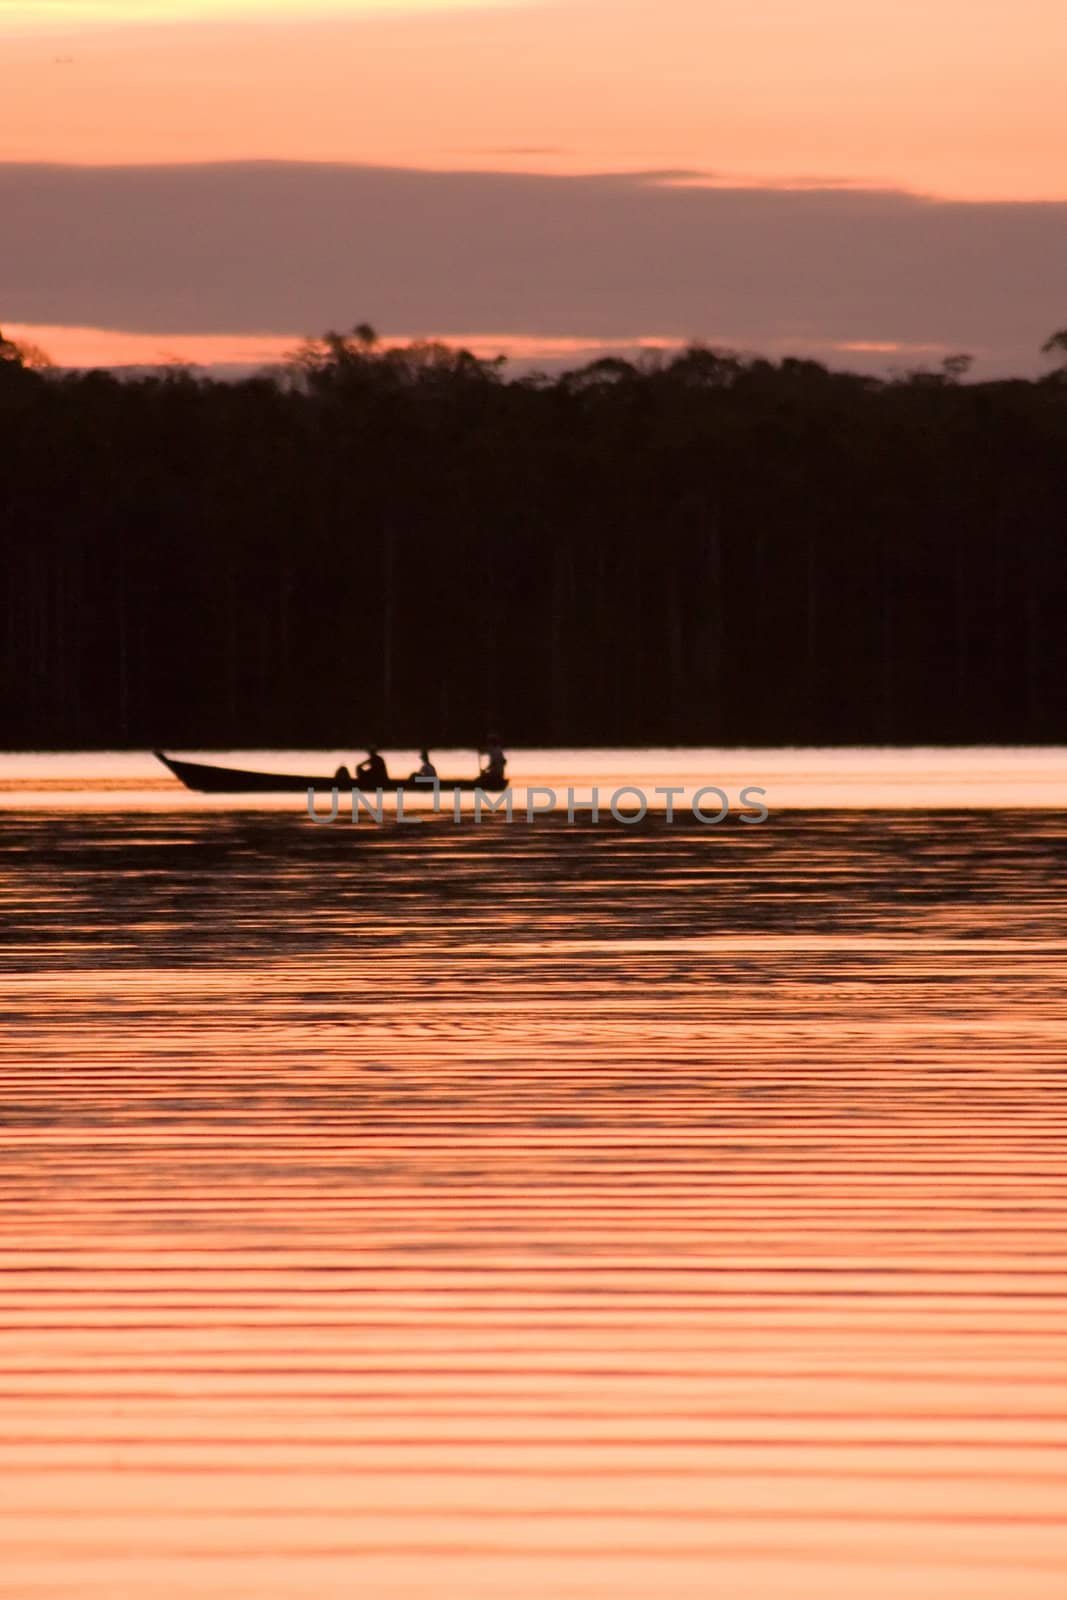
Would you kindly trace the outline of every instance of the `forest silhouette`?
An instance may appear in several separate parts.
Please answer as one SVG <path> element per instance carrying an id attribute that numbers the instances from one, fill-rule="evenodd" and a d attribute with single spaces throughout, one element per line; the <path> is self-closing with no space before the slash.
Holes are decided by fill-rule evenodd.
<path id="1" fill-rule="evenodd" d="M 507 376 L 503 365 L 436 342 L 386 348 L 363 326 L 306 343 L 285 368 L 231 383 L 178 367 L 135 376 L 46 371 L 0 335 L 2 744 L 9 748 L 168 746 L 180 748 L 476 745 L 493 726 L 509 744 L 1062 742 L 1067 724 L 1067 365 L 1039 379 L 965 383 L 966 359 L 884 381 L 793 358 L 774 363 L 695 345 L 674 355 L 598 360 L 561 375 Z M 1067 332 L 1046 344 L 1052 361 L 1067 356 Z"/>

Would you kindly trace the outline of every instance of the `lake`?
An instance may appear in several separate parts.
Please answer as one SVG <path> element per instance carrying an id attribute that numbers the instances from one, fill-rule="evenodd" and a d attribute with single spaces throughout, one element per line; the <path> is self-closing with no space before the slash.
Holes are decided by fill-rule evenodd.
<path id="1" fill-rule="evenodd" d="M 300 795 L 233 800 L 185 794 L 144 755 L 0 756 L 0 1597 L 417 1600 L 708 1600 L 1056 1600 L 1067 1590 L 1065 1344 L 1067 1332 L 1067 751 L 514 752 L 515 785 L 765 786 L 767 824 L 576 820 L 311 824 Z M 219 762 L 327 772 L 351 753 L 234 752 Z M 473 772 L 473 753 L 450 752 L 441 770 Z"/>

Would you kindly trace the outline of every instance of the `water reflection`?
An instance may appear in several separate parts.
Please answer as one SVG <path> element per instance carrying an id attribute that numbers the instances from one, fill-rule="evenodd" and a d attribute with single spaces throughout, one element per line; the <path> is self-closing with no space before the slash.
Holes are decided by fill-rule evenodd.
<path id="1" fill-rule="evenodd" d="M 784 813 L 765 828 L 533 827 L 325 829 L 272 813 L 156 809 L 137 814 L 12 811 L 0 825 L 0 1092 L 0 1594 L 67 1596 L 570 1596 L 1051 1597 L 1064 1589 L 1064 1183 L 1067 815 L 1052 813 Z"/>

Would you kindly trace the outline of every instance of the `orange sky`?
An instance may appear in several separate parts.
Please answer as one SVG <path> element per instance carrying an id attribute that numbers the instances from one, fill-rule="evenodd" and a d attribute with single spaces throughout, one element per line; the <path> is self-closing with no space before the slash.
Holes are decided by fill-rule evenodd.
<path id="1" fill-rule="evenodd" d="M 22 344 L 32 362 L 39 351 L 56 362 L 72 366 L 120 365 L 149 367 L 234 365 L 255 368 L 284 365 L 300 343 L 290 335 L 144 334 L 109 328 L 6 323 L 4 335 Z M 513 366 L 543 366 L 548 369 L 576 365 L 588 359 L 614 354 L 630 358 L 640 353 L 671 349 L 677 339 L 647 337 L 640 340 L 558 338 L 450 332 L 448 340 L 489 361 L 503 354 Z M 850 364 L 857 358 L 869 357 L 918 363 L 936 361 L 948 353 L 948 345 L 870 341 L 839 341 L 824 353 Z M 805 354 L 807 347 L 804 340 L 787 338 L 764 342 L 763 352 L 774 357 Z M 403 337 L 380 341 L 387 346 L 407 343 Z"/>
<path id="2" fill-rule="evenodd" d="M 0 162 L 153 163 L 265 158 L 555 174 L 685 170 L 734 184 L 781 185 L 823 183 L 899 188 L 956 199 L 1067 200 L 1067 5 L 1050 0 L 744 0 L 336 0 L 0 0 L 0 50 L 4 66 Z"/>
<path id="3" fill-rule="evenodd" d="M 754 0 L 494 0 L 453 7 L 436 0 L 55 0 L 0 0 L 4 69 L 0 159 L 152 162 L 264 156 L 387 164 L 597 171 L 657 167 L 701 168 L 743 179 L 845 178 L 961 197 L 1067 198 L 1067 6 L 1055 0 Z"/>

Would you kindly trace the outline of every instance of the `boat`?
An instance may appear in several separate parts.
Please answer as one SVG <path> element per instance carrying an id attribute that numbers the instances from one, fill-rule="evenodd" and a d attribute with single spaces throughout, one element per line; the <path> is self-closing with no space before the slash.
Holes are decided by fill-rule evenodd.
<path id="1" fill-rule="evenodd" d="M 310 790 L 330 791 L 335 788 L 346 791 L 356 788 L 362 792 L 375 793 L 378 786 L 351 779 L 340 780 L 335 776 L 313 776 L 265 773 L 170 758 L 159 750 L 153 754 L 181 783 L 191 790 L 213 793 L 305 793 Z M 469 792 L 479 789 L 486 793 L 502 792 L 508 788 L 507 780 L 495 783 L 480 777 L 471 779 L 438 778 L 437 783 L 441 791 L 459 790 Z M 433 782 L 389 778 L 381 787 L 383 795 L 402 792 L 433 796 Z"/>
<path id="2" fill-rule="evenodd" d="M 186 787 L 199 792 L 222 793 L 305 793 L 309 790 L 355 789 L 373 794 L 379 786 L 356 780 L 321 775 L 273 774 L 176 759 L 156 750 L 155 757 Z M 439 790 L 502 792 L 508 788 L 507 780 L 494 782 L 479 778 L 437 778 Z M 407 778 L 388 780 L 380 786 L 383 794 L 400 792 L 433 795 L 433 782 Z"/>

